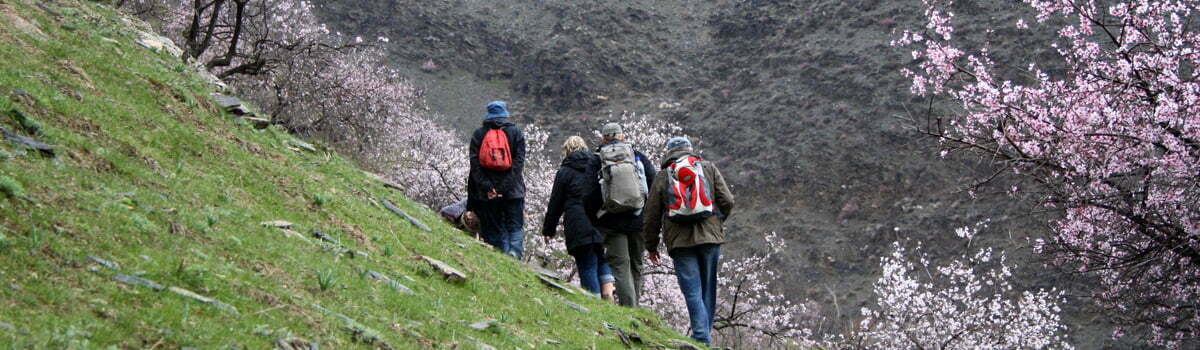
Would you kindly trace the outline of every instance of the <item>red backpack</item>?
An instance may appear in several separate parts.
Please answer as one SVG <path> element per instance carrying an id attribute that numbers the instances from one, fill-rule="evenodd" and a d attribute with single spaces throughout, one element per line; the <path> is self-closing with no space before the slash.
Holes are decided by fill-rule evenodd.
<path id="1" fill-rule="evenodd" d="M 491 129 L 486 134 L 483 139 L 479 152 L 479 160 L 482 167 L 489 170 L 498 171 L 509 171 L 512 167 L 511 151 L 507 135 L 502 129 Z"/>
<path id="2" fill-rule="evenodd" d="M 667 217 L 670 221 L 681 224 L 692 224 L 700 222 L 715 214 L 716 209 L 714 204 L 712 186 L 704 171 L 699 157 L 689 155 L 678 158 L 670 164 L 668 169 L 669 173 L 666 199 L 668 212 Z"/>

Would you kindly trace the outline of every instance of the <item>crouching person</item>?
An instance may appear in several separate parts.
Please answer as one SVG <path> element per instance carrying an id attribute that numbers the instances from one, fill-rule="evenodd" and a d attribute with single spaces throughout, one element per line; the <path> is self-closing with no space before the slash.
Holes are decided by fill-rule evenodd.
<path id="1" fill-rule="evenodd" d="M 650 262 L 659 264 L 660 258 L 658 250 L 660 235 L 665 237 L 665 245 L 674 263 L 675 273 L 688 310 L 692 332 L 691 337 L 707 345 L 711 345 L 711 332 L 716 309 L 717 276 L 720 259 L 720 246 L 725 240 L 722 224 L 734 208 L 734 198 L 723 177 L 714 164 L 704 160 L 693 152 L 691 143 L 685 138 L 677 137 L 667 142 L 667 155 L 649 192 L 649 198 L 645 206 L 643 232 Z"/>
<path id="2" fill-rule="evenodd" d="M 463 199 L 453 204 L 443 207 L 439 212 L 444 219 L 452 224 L 457 228 L 474 236 L 478 237 L 479 231 L 479 223 L 478 218 L 473 212 L 466 210 L 467 200 Z"/>
<path id="3" fill-rule="evenodd" d="M 579 273 L 581 287 L 599 296 L 601 292 L 602 284 L 611 285 L 614 280 L 608 265 L 604 260 L 604 236 L 591 224 L 591 212 L 586 207 L 585 199 L 596 185 L 595 178 L 596 170 L 592 163 L 593 154 L 589 152 L 583 139 L 577 136 L 571 136 L 563 146 L 564 158 L 555 178 L 544 219 L 542 233 L 547 244 L 555 234 L 561 217 L 565 229 L 564 234 L 568 253 L 575 259 Z"/>

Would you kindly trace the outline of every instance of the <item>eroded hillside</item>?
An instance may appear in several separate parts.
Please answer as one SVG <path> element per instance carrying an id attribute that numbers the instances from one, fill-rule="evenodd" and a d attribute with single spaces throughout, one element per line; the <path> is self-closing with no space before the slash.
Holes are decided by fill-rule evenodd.
<path id="1" fill-rule="evenodd" d="M 277 126 L 263 128 L 223 111 L 210 93 L 215 89 L 169 53 L 166 43 L 145 32 L 150 28 L 95 2 L 0 0 L 0 231 L 0 348 L 240 349 L 379 348 L 623 348 L 634 331 L 647 346 L 671 344 L 683 338 L 647 310 L 630 310 L 608 305 L 572 287 L 552 289 L 543 276 L 446 225 L 431 210 L 413 202 L 337 154 L 292 137 Z M 435 264 L 457 269 L 457 275 Z M 396 212 L 411 214 L 412 222 Z"/>

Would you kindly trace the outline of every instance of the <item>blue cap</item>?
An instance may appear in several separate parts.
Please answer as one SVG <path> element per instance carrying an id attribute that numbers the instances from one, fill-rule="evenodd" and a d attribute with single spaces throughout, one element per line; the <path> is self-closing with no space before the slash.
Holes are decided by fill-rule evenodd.
<path id="1" fill-rule="evenodd" d="M 670 151 L 678 149 L 687 147 L 688 148 L 692 147 L 691 142 L 685 137 L 674 137 L 669 140 L 666 144 L 667 151 Z"/>
<path id="2" fill-rule="evenodd" d="M 487 106 L 487 110 L 488 114 L 485 116 L 485 120 L 489 119 L 505 117 L 509 116 L 506 103 L 502 101 L 492 101 Z"/>

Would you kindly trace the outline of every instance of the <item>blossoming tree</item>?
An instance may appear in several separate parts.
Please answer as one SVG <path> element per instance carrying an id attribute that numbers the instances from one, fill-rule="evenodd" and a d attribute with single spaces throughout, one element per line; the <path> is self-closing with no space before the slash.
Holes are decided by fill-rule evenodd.
<path id="1" fill-rule="evenodd" d="M 976 150 L 1002 168 L 1028 179 L 1042 196 L 1043 205 L 1061 211 L 1050 238 L 1037 241 L 1037 248 L 1060 263 L 1097 277 L 1102 287 L 1091 294 L 1099 305 L 1111 311 L 1112 319 L 1127 326 L 1148 326 L 1153 343 L 1173 348 L 1194 347 L 1200 334 L 1200 117 L 1200 69 L 1200 34 L 1193 18 L 1200 2 L 1184 0 L 1025 0 L 1037 17 L 1011 24 L 1019 31 L 1050 30 L 1059 36 L 1052 48 L 1058 55 L 1058 62 L 1021 62 L 1022 66 L 1000 66 L 986 47 L 971 49 L 954 35 L 958 24 L 947 0 L 925 0 L 927 27 L 922 31 L 906 31 L 893 44 L 911 49 L 917 67 L 903 71 L 912 81 L 912 92 L 924 96 L 943 96 L 957 102 L 957 112 L 937 118 L 928 131 L 939 138 L 948 151 Z"/>
<path id="2" fill-rule="evenodd" d="M 895 244 L 892 255 L 881 258 L 882 276 L 875 284 L 876 306 L 863 308 L 864 319 L 852 342 L 843 341 L 839 347 L 848 348 L 883 349 L 1073 349 L 1065 340 L 1066 327 L 1060 322 L 1059 315 L 1063 294 L 1055 290 L 1019 291 L 1010 282 L 1012 275 L 1003 255 L 995 256 L 990 248 L 982 249 L 972 256 L 966 256 L 942 266 L 933 266 L 926 257 L 920 256 L 915 263 L 902 246 Z"/>

